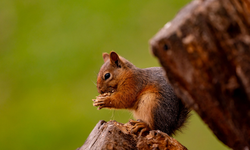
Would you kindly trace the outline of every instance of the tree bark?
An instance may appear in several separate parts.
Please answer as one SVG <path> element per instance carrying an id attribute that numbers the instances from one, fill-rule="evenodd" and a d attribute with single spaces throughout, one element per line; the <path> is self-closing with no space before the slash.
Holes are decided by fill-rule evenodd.
<path id="1" fill-rule="evenodd" d="M 151 48 L 155 56 L 159 57 L 159 61 L 166 71 L 168 79 L 175 89 L 177 96 L 181 98 L 184 103 L 195 110 L 218 138 L 225 144 L 234 149 L 250 149 L 250 0 L 195 0 L 181 10 L 173 20 L 165 25 L 150 41 Z"/>
<path id="2" fill-rule="evenodd" d="M 123 124 L 122 124 L 115 121 L 111 121 L 107 122 L 103 121 L 99 121 L 99 122 L 96 126 L 92 131 L 82 147 L 77 149 L 78 150 L 115 150 L 113 149 L 122 150 L 135 150 L 133 149 L 144 150 L 152 149 L 159 150 L 188 150 L 177 141 L 171 137 L 170 137 L 165 133 L 161 132 L 158 130 L 152 130 L 148 132 L 139 133 L 133 133 L 133 134 L 129 132 L 132 127 L 134 126 L 129 123 Z"/>

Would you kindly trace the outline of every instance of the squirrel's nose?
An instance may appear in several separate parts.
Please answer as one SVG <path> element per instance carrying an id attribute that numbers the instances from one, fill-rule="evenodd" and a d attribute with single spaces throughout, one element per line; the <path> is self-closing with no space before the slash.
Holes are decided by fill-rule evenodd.
<path id="1" fill-rule="evenodd" d="M 99 88 L 98 89 L 98 93 L 103 94 L 105 92 Z"/>

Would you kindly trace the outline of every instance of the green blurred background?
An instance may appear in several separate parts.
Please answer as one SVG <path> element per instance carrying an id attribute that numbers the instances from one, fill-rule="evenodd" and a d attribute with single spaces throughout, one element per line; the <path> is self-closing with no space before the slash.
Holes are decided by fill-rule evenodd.
<path id="1" fill-rule="evenodd" d="M 98 71 L 103 62 L 101 54 L 113 50 L 132 62 L 138 67 L 143 68 L 155 66 L 159 66 L 158 60 L 150 54 L 148 40 L 153 37 L 166 22 L 170 21 L 181 8 L 191 0 L 128 0 L 124 1 L 114 0 L 107 1 L 97 0 L 77 0 L 73 1 L 67 0 L 0 0 L 0 7 L 0 150 L 12 150 L 16 149 L 23 150 L 33 149 L 42 150 L 48 149 L 73 150 L 82 145 L 91 131 L 99 120 L 116 120 L 123 123 L 127 122 L 133 116 L 126 110 L 99 110 L 92 106 L 92 98 L 98 95 L 95 84 Z M 194 150 L 229 149 L 220 142 L 193 111 L 193 115 L 183 133 L 178 134 L 175 138 L 188 148 Z"/>

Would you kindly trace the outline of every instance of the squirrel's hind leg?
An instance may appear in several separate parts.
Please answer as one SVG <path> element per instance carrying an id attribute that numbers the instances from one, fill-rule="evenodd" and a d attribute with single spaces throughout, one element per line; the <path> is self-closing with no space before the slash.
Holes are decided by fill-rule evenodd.
<path id="1" fill-rule="evenodd" d="M 150 130 L 149 126 L 144 122 L 143 121 L 139 119 L 136 121 L 135 121 L 131 119 L 130 121 L 129 121 L 132 126 L 131 130 L 130 128 L 130 133 L 134 134 L 138 133 L 139 130 L 139 136 L 140 136 L 145 132 Z"/>

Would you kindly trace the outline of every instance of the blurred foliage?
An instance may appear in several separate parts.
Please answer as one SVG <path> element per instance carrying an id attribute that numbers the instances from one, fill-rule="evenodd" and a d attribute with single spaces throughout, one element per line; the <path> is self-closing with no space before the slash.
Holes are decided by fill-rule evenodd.
<path id="1" fill-rule="evenodd" d="M 97 73 L 103 62 L 101 53 L 114 50 L 141 68 L 159 66 L 157 60 L 149 53 L 148 42 L 167 21 L 171 20 L 180 9 L 187 4 L 190 0 L 170 0 L 118 1 L 114 0 L 104 1 L 77 0 L 73 1 L 65 0 L 0 0 L 0 7 L 0 150 L 17 149 L 21 150 L 34 149 L 38 150 L 51 149 L 57 149 L 64 150 L 75 149 L 83 144 L 89 134 L 99 120 L 108 120 L 113 119 L 125 123 L 133 116 L 126 110 L 98 110 L 92 106 L 92 98 L 98 95 L 95 85 Z M 191 118 L 186 128 L 176 138 L 189 149 L 228 149 L 212 133 L 195 113 Z"/>

